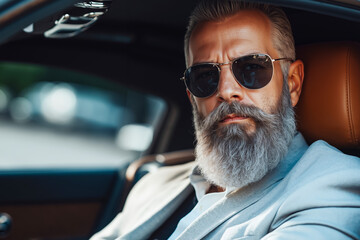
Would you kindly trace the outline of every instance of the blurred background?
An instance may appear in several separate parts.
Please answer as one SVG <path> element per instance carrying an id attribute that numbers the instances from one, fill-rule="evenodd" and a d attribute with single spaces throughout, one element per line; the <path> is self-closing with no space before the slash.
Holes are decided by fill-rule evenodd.
<path id="1" fill-rule="evenodd" d="M 166 111 L 166 103 L 162 99 L 126 88 L 98 77 L 71 71 L 37 65 L 8 62 L 0 62 L 0 69 L 1 74 L 0 87 L 0 168 L 35 168 L 99 167 L 116 167 L 135 159 L 148 149 Z"/>

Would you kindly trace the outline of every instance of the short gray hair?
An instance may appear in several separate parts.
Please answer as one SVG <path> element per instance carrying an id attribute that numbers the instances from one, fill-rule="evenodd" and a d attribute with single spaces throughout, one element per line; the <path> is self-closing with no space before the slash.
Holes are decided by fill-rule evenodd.
<path id="1" fill-rule="evenodd" d="M 258 10 L 262 12 L 270 19 L 272 27 L 272 38 L 274 47 L 278 52 L 281 57 L 295 59 L 295 46 L 290 23 L 286 15 L 282 9 L 270 5 L 250 2 L 246 2 L 241 0 L 201 0 L 191 14 L 184 40 L 184 49 L 186 65 L 188 68 L 189 62 L 189 43 L 192 32 L 197 25 L 204 22 L 213 21 L 221 21 L 228 17 L 230 17 L 243 10 Z M 286 72 L 289 66 L 289 62 L 285 61 L 281 63 L 283 74 Z"/>

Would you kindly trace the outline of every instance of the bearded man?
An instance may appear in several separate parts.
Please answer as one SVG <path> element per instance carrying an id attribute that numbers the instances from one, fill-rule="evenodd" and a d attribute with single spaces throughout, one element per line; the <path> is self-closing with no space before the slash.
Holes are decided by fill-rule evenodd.
<path id="1" fill-rule="evenodd" d="M 271 6 L 224 0 L 206 0 L 199 3 L 191 16 L 185 39 L 185 52 L 187 68 L 183 78 L 193 110 L 197 142 L 195 163 L 163 168 L 154 174 L 148 174 L 134 187 L 123 210 L 108 227 L 93 237 L 93 239 L 199 239 L 360 239 L 360 202 L 359 195 L 360 179 L 359 175 L 360 161 L 355 157 L 345 155 L 322 141 L 316 142 L 309 147 L 296 128 L 293 108 L 299 100 L 304 74 L 303 62 L 295 59 L 294 42 L 289 22 L 282 10 Z M 189 197 L 195 188 L 197 202 L 195 206 L 191 206 L 188 213 L 179 217 L 177 210 L 190 205 Z M 340 158 L 342 164 L 340 169 L 336 163 Z"/>

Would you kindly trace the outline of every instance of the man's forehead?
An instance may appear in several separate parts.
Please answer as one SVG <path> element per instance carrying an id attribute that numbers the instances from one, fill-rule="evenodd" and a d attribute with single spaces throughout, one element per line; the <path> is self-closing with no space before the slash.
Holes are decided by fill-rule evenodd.
<path id="1" fill-rule="evenodd" d="M 211 59 L 214 52 L 218 52 L 220 49 L 228 54 L 228 57 L 236 57 L 252 53 L 263 52 L 268 47 L 265 45 L 272 45 L 271 36 L 271 24 L 269 19 L 261 12 L 257 10 L 244 10 L 236 14 L 221 21 L 211 21 L 200 23 L 195 27 L 190 39 L 189 46 L 189 64 L 203 61 L 201 58 Z"/>
<path id="2" fill-rule="evenodd" d="M 210 62 L 223 62 L 221 61 L 217 61 L 218 54 L 226 55 L 229 61 L 234 59 L 240 57 L 252 54 L 265 54 L 263 53 L 269 54 L 267 49 L 265 45 L 254 47 L 247 47 L 250 41 L 243 39 L 238 39 L 232 42 L 231 46 L 238 46 L 235 48 L 223 48 L 221 53 L 218 51 L 212 51 L 208 49 L 215 49 L 210 45 L 205 44 L 197 48 L 192 48 L 190 52 L 191 62 L 192 65 L 199 63 Z"/>

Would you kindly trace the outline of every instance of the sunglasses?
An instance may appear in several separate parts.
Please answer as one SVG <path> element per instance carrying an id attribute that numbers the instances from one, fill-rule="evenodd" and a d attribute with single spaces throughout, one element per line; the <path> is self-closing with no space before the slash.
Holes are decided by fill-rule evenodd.
<path id="1" fill-rule="evenodd" d="M 220 78 L 221 66 L 229 64 L 233 75 L 238 83 L 245 88 L 250 89 L 259 89 L 264 87 L 271 81 L 273 73 L 273 62 L 282 60 L 293 61 L 291 58 L 282 58 L 272 59 L 268 54 L 252 54 L 233 59 L 232 61 L 224 63 L 202 63 L 194 65 L 186 69 L 184 73 L 184 77 L 180 78 L 184 81 L 187 88 L 194 96 L 201 98 L 205 98 L 214 94 L 217 90 Z"/>

